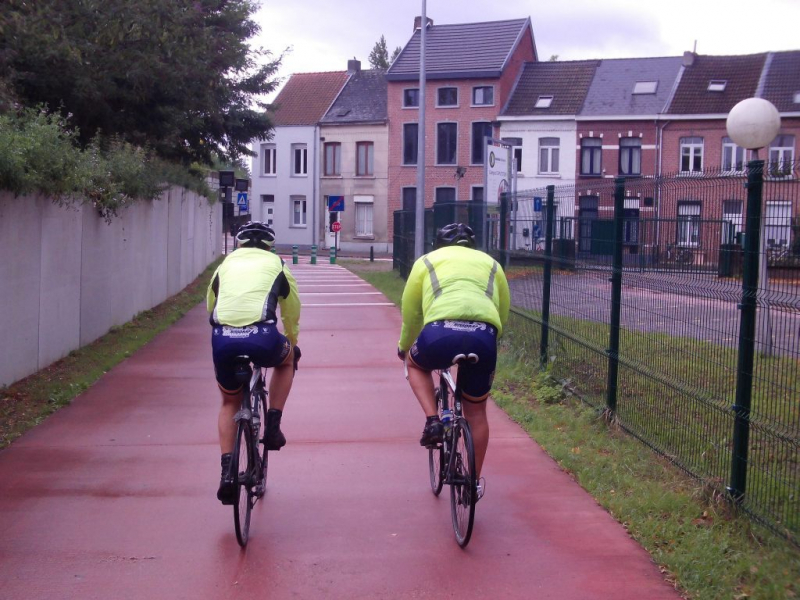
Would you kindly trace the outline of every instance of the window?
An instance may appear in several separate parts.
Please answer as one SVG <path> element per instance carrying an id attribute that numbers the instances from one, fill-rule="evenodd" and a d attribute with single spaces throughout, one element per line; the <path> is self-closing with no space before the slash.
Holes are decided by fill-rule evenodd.
<path id="1" fill-rule="evenodd" d="M 471 186 L 471 200 L 479 202 L 484 202 L 484 186 Z"/>
<path id="2" fill-rule="evenodd" d="M 356 176 L 372 176 L 374 173 L 374 142 L 357 142 L 356 165 Z"/>
<path id="3" fill-rule="evenodd" d="M 291 196 L 292 210 L 292 226 L 297 227 L 305 227 L 307 223 L 306 217 L 307 213 L 307 205 L 305 196 Z"/>
<path id="4" fill-rule="evenodd" d="M 418 150 L 418 123 L 405 123 L 403 126 L 403 165 L 413 165 L 417 164 Z"/>
<path id="5" fill-rule="evenodd" d="M 323 172 L 325 176 L 341 176 L 341 144 L 338 142 L 330 142 L 324 144 L 324 165 Z"/>
<path id="6" fill-rule="evenodd" d="M 700 239 L 700 212 L 701 208 L 699 202 L 678 202 L 678 208 L 677 231 L 677 241 L 678 245 L 695 247 L 699 245 Z"/>
<path id="7" fill-rule="evenodd" d="M 472 141 L 471 164 L 484 164 L 485 156 L 484 157 L 486 145 L 484 137 L 492 138 L 492 125 L 488 122 L 474 122 L 472 125 Z"/>
<path id="8" fill-rule="evenodd" d="M 444 87 L 442 88 L 438 88 L 437 93 L 437 106 L 440 107 L 458 106 L 458 89 L 454 87 Z"/>
<path id="9" fill-rule="evenodd" d="M 535 108 L 549 108 L 551 105 L 554 97 L 551 95 L 540 95 L 537 100 L 535 104 Z"/>
<path id="10" fill-rule="evenodd" d="M 270 226 L 273 225 L 274 207 L 274 195 L 271 194 L 267 195 L 261 195 L 262 202 L 266 205 L 262 210 L 262 215 L 266 215 L 266 217 L 262 217 L 266 224 Z"/>
<path id="11" fill-rule="evenodd" d="M 438 203 L 445 202 L 452 203 L 456 201 L 456 189 L 453 187 L 440 187 L 435 189 L 435 202 Z"/>
<path id="12" fill-rule="evenodd" d="M 539 139 L 539 174 L 555 174 L 559 172 L 559 148 L 560 142 L 559 138 L 548 137 Z"/>
<path id="13" fill-rule="evenodd" d="M 265 194 L 260 196 L 263 203 L 274 203 L 274 195 L 270 194 Z"/>
<path id="14" fill-rule="evenodd" d="M 601 176 L 602 141 L 600 138 L 583 138 L 581 141 L 581 175 Z"/>
<path id="15" fill-rule="evenodd" d="M 703 168 L 703 137 L 685 137 L 680 139 L 680 171 L 685 174 L 692 173 L 701 173 Z"/>
<path id="16" fill-rule="evenodd" d="M 640 214 L 638 208 L 625 208 L 623 211 L 623 245 L 638 245 L 639 223 L 639 218 Z"/>
<path id="17" fill-rule="evenodd" d="M 408 88 L 403 91 L 403 108 L 415 108 L 419 107 L 419 88 Z"/>
<path id="18" fill-rule="evenodd" d="M 276 175 L 276 147 L 273 143 L 269 145 L 262 145 L 262 173 L 265 175 Z"/>
<path id="19" fill-rule="evenodd" d="M 742 231 L 742 201 L 738 200 L 723 201 L 722 210 L 722 218 L 723 222 L 722 239 L 722 244 L 733 244 L 736 240 L 736 235 Z"/>
<path id="20" fill-rule="evenodd" d="M 441 165 L 456 164 L 457 152 L 457 123 L 437 123 L 437 158 L 436 162 Z"/>
<path id="21" fill-rule="evenodd" d="M 513 158 L 515 162 L 516 173 L 522 173 L 522 150 L 523 150 L 521 145 L 513 147 Z"/>
<path id="22" fill-rule="evenodd" d="M 792 173 L 794 154 L 794 135 L 778 135 L 769 146 L 769 175 L 772 177 L 790 177 Z"/>
<path id="23" fill-rule="evenodd" d="M 724 92 L 726 88 L 727 82 L 726 80 L 711 80 L 709 82 L 707 90 L 711 92 Z"/>
<path id="24" fill-rule="evenodd" d="M 417 187 L 403 187 L 402 190 L 402 210 L 407 211 L 416 211 L 416 197 Z"/>
<path id="25" fill-rule="evenodd" d="M 292 172 L 294 176 L 307 176 L 307 146 L 304 144 L 292 144 L 293 169 Z"/>
<path id="26" fill-rule="evenodd" d="M 358 237 L 369 237 L 373 236 L 373 196 L 354 196 L 355 212 L 355 235 Z"/>
<path id="27" fill-rule="evenodd" d="M 619 158 L 620 162 L 619 167 L 619 173 L 622 175 L 633 176 L 637 176 L 641 175 L 641 139 L 628 137 L 620 139 Z"/>
<path id="28" fill-rule="evenodd" d="M 728 172 L 743 172 L 745 169 L 745 149 L 736 145 L 731 138 L 725 136 L 722 141 L 722 170 Z"/>
<path id="29" fill-rule="evenodd" d="M 767 201 L 766 206 L 764 222 L 764 241 L 767 249 L 773 249 L 776 247 L 788 248 L 791 241 L 791 202 L 783 201 Z"/>
<path id="30" fill-rule="evenodd" d="M 472 104 L 476 106 L 490 106 L 494 104 L 494 100 L 493 96 L 494 88 L 493 86 L 475 86 L 472 91 Z"/>
<path id="31" fill-rule="evenodd" d="M 635 85 L 632 93 L 636 95 L 641 94 L 655 94 L 657 89 L 658 81 L 637 81 Z"/>

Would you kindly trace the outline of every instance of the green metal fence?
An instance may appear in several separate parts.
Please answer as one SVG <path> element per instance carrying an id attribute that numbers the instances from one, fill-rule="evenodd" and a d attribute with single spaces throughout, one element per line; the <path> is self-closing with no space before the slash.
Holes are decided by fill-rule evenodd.
<path id="1" fill-rule="evenodd" d="M 512 294 L 512 321 L 507 334 L 539 356 L 542 366 L 591 404 L 608 412 L 624 429 L 742 507 L 749 515 L 796 542 L 800 539 L 800 218 L 800 179 L 796 166 L 777 177 L 759 163 L 751 163 L 749 174 L 726 173 L 627 180 L 600 180 L 519 192 L 482 220 L 484 248 L 505 263 Z M 413 263 L 413 222 L 410 229 L 411 251 L 401 256 L 396 217 L 396 266 L 402 272 Z M 426 228 L 428 242 L 433 236 L 437 214 L 434 206 Z"/>

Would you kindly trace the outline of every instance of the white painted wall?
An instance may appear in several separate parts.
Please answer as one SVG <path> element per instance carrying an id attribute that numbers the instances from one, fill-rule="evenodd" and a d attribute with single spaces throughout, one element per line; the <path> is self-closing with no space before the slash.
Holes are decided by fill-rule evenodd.
<path id="1" fill-rule="evenodd" d="M 273 228 L 276 233 L 276 242 L 280 245 L 310 245 L 315 242 L 314 227 L 319 227 L 319 173 L 318 128 L 314 126 L 279 126 L 274 129 L 273 139 L 266 142 L 253 142 L 252 150 L 258 155 L 252 159 L 251 215 L 254 220 L 268 221 L 267 207 L 273 207 Z M 307 176 L 293 176 L 292 160 L 292 144 L 306 144 L 308 153 Z M 306 200 L 306 226 L 297 226 L 293 225 L 292 204 L 292 196 L 304 196 Z M 264 147 L 274 145 L 277 150 L 276 175 L 266 175 L 264 171 Z M 262 195 L 273 195 L 275 199 L 272 205 L 262 202 Z"/>
<path id="2" fill-rule="evenodd" d="M 556 187 L 574 185 L 576 180 L 576 144 L 577 128 L 575 120 L 505 120 L 501 116 L 500 138 L 522 138 L 522 170 L 517 175 L 517 192 L 533 190 L 545 200 L 545 186 L 552 185 Z M 559 171 L 557 175 L 543 175 L 539 173 L 539 138 L 559 138 Z M 542 215 L 532 211 L 532 202 L 520 202 L 517 217 L 520 226 L 515 233 L 513 243 L 519 248 L 533 248 L 534 240 L 530 237 L 522 238 L 523 223 L 533 234 L 533 222 L 538 220 Z M 574 193 L 559 194 L 557 198 L 557 217 L 570 217 L 574 215 L 575 204 Z M 540 227 L 542 234 L 544 230 Z"/>
<path id="3" fill-rule="evenodd" d="M 149 309 L 182 290 L 221 253 L 221 204 L 209 205 L 207 199 L 180 188 L 171 188 L 158 201 L 133 203 L 110 223 L 106 223 L 91 206 L 62 207 L 41 196 L 16 196 L 0 192 L 0 310 L 3 342 L 0 346 L 0 385 L 7 385 L 41 369 L 108 332 L 111 327 L 123 324 L 140 312 Z"/>

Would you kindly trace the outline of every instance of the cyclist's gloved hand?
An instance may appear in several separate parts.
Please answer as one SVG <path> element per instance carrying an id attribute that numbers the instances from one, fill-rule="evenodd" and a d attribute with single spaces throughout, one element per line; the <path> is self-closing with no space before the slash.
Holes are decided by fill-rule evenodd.
<path id="1" fill-rule="evenodd" d="M 302 354 L 300 349 L 299 346 L 295 345 L 294 348 L 294 359 L 293 357 L 294 365 L 295 372 L 298 368 L 298 364 Z"/>
<path id="2" fill-rule="evenodd" d="M 406 357 L 406 351 L 402 350 L 399 347 L 397 350 L 397 354 L 398 358 L 402 361 L 405 361 Z"/>

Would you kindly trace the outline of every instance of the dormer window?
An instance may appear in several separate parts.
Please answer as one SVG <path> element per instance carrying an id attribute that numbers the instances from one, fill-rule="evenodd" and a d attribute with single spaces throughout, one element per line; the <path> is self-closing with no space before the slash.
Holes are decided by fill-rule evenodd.
<path id="1" fill-rule="evenodd" d="M 633 94 L 655 94 L 656 92 L 658 81 L 636 81 L 633 91 Z"/>
<path id="2" fill-rule="evenodd" d="M 537 100 L 535 104 L 535 108 L 548 108 L 550 107 L 554 97 L 551 95 L 540 95 Z"/>
<path id="3" fill-rule="evenodd" d="M 726 80 L 711 80 L 708 85 L 707 91 L 714 92 L 724 92 L 726 88 L 727 82 Z"/>

